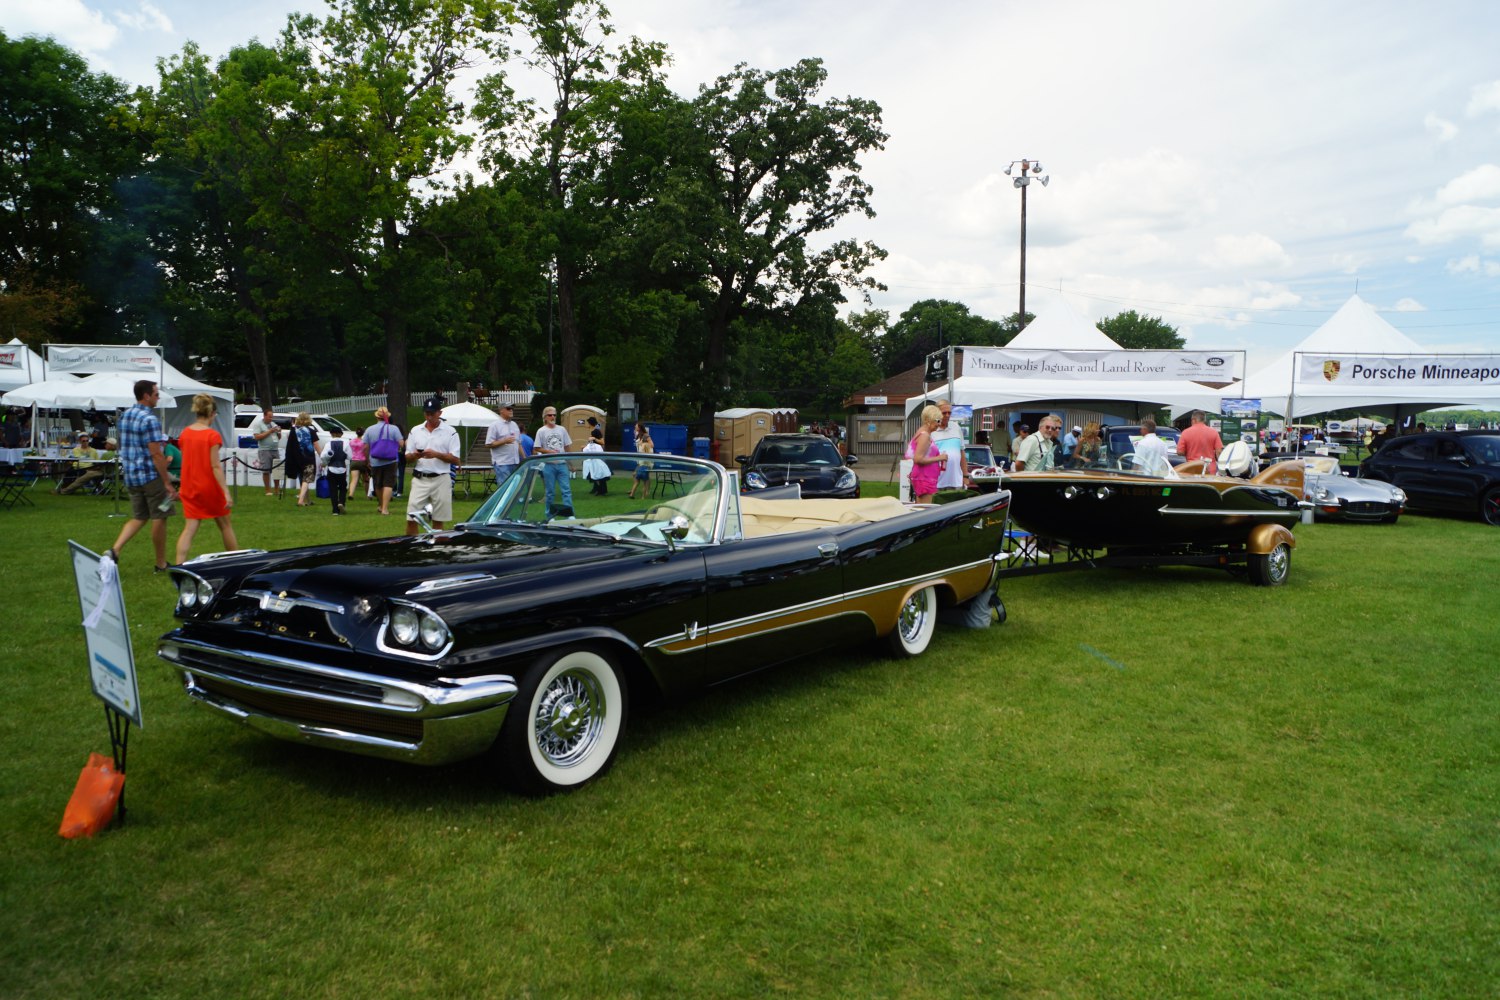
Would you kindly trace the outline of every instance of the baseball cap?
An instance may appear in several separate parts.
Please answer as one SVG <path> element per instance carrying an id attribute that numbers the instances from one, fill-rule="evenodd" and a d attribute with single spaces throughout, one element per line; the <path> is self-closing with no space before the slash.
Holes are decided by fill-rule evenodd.
<path id="1" fill-rule="evenodd" d="M 445 407 L 442 399 L 436 396 L 427 398 L 423 405 L 424 412 L 430 413 L 435 412 L 439 412 Z"/>

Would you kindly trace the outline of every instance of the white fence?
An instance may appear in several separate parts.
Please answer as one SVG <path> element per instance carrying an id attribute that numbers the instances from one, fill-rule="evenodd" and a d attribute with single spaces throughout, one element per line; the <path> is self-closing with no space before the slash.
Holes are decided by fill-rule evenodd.
<path id="1" fill-rule="evenodd" d="M 372 412 L 379 407 L 388 405 L 388 396 L 384 394 L 369 394 L 310 401 L 300 401 L 294 404 L 278 404 L 278 409 L 306 411 L 313 414 L 330 415 L 344 413 L 354 413 L 366 410 Z M 527 406 L 535 394 L 534 390 L 513 390 L 509 391 L 495 391 L 477 399 L 480 404 L 495 409 L 503 402 L 521 406 Z M 409 406 L 421 406 L 431 395 L 431 391 L 411 392 Z M 451 403 L 463 401 L 444 393 L 444 397 Z"/>

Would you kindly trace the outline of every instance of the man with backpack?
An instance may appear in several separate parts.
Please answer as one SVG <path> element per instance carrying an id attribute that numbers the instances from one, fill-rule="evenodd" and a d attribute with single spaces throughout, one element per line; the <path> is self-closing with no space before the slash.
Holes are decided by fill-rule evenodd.
<path id="1" fill-rule="evenodd" d="M 329 496 L 333 515 L 342 515 L 347 500 L 348 484 L 349 452 L 342 438 L 343 429 L 336 425 L 331 430 L 332 437 L 325 445 L 319 457 L 327 476 Z"/>

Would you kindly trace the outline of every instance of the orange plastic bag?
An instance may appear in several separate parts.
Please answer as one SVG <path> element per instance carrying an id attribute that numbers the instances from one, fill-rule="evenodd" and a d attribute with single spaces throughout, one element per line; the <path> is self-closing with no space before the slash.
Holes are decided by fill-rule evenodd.
<path id="1" fill-rule="evenodd" d="M 117 771 L 111 758 L 98 753 L 91 753 L 87 764 L 83 769 L 67 806 L 59 832 L 60 836 L 71 839 L 83 836 L 92 836 L 108 825 L 114 815 L 125 781 L 125 773 Z"/>

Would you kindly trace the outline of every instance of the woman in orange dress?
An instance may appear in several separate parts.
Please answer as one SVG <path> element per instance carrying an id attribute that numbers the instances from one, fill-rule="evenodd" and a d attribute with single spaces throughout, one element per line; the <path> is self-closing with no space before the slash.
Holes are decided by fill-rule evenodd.
<path id="1" fill-rule="evenodd" d="M 179 447 L 182 453 L 182 469 L 179 495 L 183 505 L 184 527 L 177 544 L 176 561 L 180 564 L 186 561 L 194 537 L 202 520 L 214 520 L 221 533 L 225 550 L 237 550 L 238 544 L 229 513 L 233 503 L 226 485 L 220 456 L 222 437 L 211 425 L 217 407 L 212 396 L 197 393 L 191 403 L 196 423 L 180 432 Z"/>

